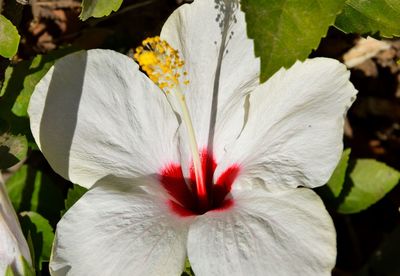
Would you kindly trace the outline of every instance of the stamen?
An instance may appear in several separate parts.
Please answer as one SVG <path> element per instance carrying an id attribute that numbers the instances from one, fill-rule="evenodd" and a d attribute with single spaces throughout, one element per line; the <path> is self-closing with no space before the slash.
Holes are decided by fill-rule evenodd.
<path id="1" fill-rule="evenodd" d="M 181 82 L 187 84 L 189 81 L 182 78 L 187 75 L 187 72 L 183 72 L 183 76 L 180 73 L 185 63 L 180 58 L 177 50 L 173 48 L 164 40 L 157 36 L 156 37 L 147 38 L 142 42 L 142 46 L 137 47 L 135 51 L 134 58 L 136 60 L 152 81 L 156 83 L 163 91 L 167 92 L 169 89 L 174 88 Z"/>
<path id="2" fill-rule="evenodd" d="M 173 48 L 165 41 L 158 37 L 146 38 L 142 43 L 142 46 L 137 47 L 134 56 L 135 59 L 153 82 L 157 84 L 166 94 L 171 95 L 177 99 L 181 112 L 182 120 L 186 127 L 189 141 L 189 145 L 193 160 L 193 165 L 195 173 L 196 183 L 196 191 L 200 206 L 203 210 L 208 207 L 208 199 L 207 190 L 202 168 L 198 147 L 192 122 L 183 92 L 178 84 L 182 83 L 186 85 L 190 82 L 186 78 L 188 72 L 181 72 L 185 62 L 179 56 L 178 51 Z"/>

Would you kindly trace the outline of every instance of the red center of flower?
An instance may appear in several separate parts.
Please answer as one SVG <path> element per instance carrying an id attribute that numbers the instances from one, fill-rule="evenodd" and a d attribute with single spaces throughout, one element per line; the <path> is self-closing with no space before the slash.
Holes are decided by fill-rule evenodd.
<path id="1" fill-rule="evenodd" d="M 217 165 L 212 155 L 208 154 L 207 150 L 203 150 L 200 155 L 203 177 L 205 181 L 204 186 L 204 193 L 198 193 L 196 189 L 196 179 L 193 167 L 190 170 L 189 180 L 185 180 L 182 171 L 181 165 L 176 163 L 171 163 L 161 170 L 160 177 L 160 181 L 162 185 L 173 198 L 168 203 L 172 211 L 181 216 L 199 215 L 212 210 L 225 210 L 229 208 L 233 205 L 233 200 L 227 196 L 231 190 L 232 185 L 239 172 L 239 166 L 234 164 L 226 169 L 218 178 L 214 184 L 213 179 L 214 172 Z M 206 205 L 203 199 L 198 197 L 206 197 Z"/>

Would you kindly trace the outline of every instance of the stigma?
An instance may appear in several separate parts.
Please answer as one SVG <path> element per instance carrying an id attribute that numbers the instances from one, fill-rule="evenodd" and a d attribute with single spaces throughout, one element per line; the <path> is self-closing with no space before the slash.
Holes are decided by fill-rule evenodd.
<path id="1" fill-rule="evenodd" d="M 141 46 L 137 47 L 134 54 L 134 58 L 139 64 L 142 69 L 154 83 L 158 85 L 164 92 L 168 93 L 175 88 L 181 83 L 186 84 L 189 82 L 186 78 L 187 72 L 183 71 L 184 61 L 179 56 L 178 51 L 171 47 L 167 41 L 161 39 L 159 36 L 147 38 L 143 41 Z"/>

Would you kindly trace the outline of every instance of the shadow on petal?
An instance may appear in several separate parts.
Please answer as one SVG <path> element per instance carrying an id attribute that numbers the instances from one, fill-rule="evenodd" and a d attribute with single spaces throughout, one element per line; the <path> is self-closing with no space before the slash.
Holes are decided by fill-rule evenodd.
<path id="1" fill-rule="evenodd" d="M 64 176 L 68 176 L 69 172 L 69 159 L 70 151 L 75 130 L 77 123 L 78 111 L 84 83 L 84 77 L 86 74 L 87 52 L 83 51 L 78 54 L 82 57 L 76 58 L 77 55 L 65 58 L 55 64 L 51 78 L 40 124 L 40 139 L 43 152 L 48 153 L 53 157 L 54 153 L 58 154 L 57 158 L 51 158 L 52 163 L 58 163 L 53 166 L 58 168 L 58 173 Z M 72 90 L 66 95 L 60 95 L 60 91 L 66 91 L 62 88 L 63 82 L 63 73 L 69 69 L 69 75 L 68 80 L 73 80 L 73 83 L 68 83 Z M 78 62 L 82 64 L 79 65 L 75 64 Z M 75 62 L 71 62 L 72 57 Z"/>

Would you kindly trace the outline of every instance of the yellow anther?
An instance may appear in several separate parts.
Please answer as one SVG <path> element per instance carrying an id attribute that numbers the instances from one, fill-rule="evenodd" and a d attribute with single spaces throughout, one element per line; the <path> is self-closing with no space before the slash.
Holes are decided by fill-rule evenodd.
<path id="1" fill-rule="evenodd" d="M 150 52 L 145 52 L 139 56 L 138 55 L 138 59 L 140 63 L 143 66 L 151 65 L 157 62 L 157 59 L 154 53 Z"/>
<path id="2" fill-rule="evenodd" d="M 134 58 L 139 64 L 153 82 L 154 82 L 162 89 L 167 92 L 166 88 L 174 88 L 180 83 L 188 84 L 190 82 L 182 77 L 188 75 L 180 69 L 184 66 L 184 61 L 180 59 L 178 51 L 172 48 L 168 43 L 158 37 L 153 37 L 147 38 L 142 42 L 142 46 L 137 47 L 135 51 Z"/>

